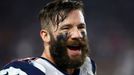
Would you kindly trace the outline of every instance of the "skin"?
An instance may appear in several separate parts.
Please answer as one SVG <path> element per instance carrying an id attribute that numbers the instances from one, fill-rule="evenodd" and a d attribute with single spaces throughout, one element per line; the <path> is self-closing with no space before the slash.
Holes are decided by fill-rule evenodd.
<path id="1" fill-rule="evenodd" d="M 52 56 L 50 52 L 51 42 L 52 41 L 51 36 L 52 38 L 51 34 L 52 35 L 55 40 L 58 40 L 57 36 L 58 38 L 62 33 L 62 37 L 67 37 L 63 39 L 67 39 L 68 41 L 72 41 L 76 39 L 82 40 L 87 34 L 86 33 L 86 26 L 83 14 L 81 10 L 73 10 L 68 14 L 67 18 L 62 22 L 58 24 L 60 25 L 57 27 L 52 26 L 51 29 L 51 33 L 50 35 L 50 32 L 47 30 L 43 29 L 40 31 L 40 35 L 44 43 L 44 51 L 42 55 L 42 57 L 46 58 L 47 59 L 53 63 L 56 64 L 55 60 L 54 62 L 54 57 Z M 73 50 L 69 48 L 67 48 L 67 53 L 68 57 L 72 60 L 80 60 L 79 57 L 80 59 L 82 55 L 82 51 L 80 50 Z M 66 70 L 68 73 L 69 74 L 73 74 L 73 73 L 75 69 L 76 68 L 66 68 Z"/>

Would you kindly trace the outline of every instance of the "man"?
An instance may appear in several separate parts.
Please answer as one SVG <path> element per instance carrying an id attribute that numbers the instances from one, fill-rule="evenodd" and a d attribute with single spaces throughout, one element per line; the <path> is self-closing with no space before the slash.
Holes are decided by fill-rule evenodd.
<path id="1" fill-rule="evenodd" d="M 89 51 L 88 44 L 86 28 L 86 25 L 83 14 L 83 6 L 82 2 L 78 1 L 71 1 L 57 0 L 59 1 L 55 1 L 48 4 L 40 11 L 39 18 L 41 22 L 41 29 L 40 34 L 42 39 L 44 43 L 44 51 L 41 57 L 35 57 L 23 59 L 16 60 L 6 65 L 0 73 L 0 75 L 95 75 L 95 65 L 93 61 L 88 57 L 88 49 Z"/>

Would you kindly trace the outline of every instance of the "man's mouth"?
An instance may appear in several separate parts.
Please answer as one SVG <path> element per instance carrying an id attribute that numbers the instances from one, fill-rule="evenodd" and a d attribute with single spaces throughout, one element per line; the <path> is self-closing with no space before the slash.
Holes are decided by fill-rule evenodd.
<path id="1" fill-rule="evenodd" d="M 82 49 L 81 48 L 81 46 L 79 45 L 68 45 L 70 46 L 66 46 L 71 50 L 75 50 L 74 51 Z"/>
<path id="2" fill-rule="evenodd" d="M 73 58 L 81 55 L 81 46 L 79 45 L 71 45 L 67 46 L 68 50 L 68 55 L 69 53 L 70 58 Z"/>

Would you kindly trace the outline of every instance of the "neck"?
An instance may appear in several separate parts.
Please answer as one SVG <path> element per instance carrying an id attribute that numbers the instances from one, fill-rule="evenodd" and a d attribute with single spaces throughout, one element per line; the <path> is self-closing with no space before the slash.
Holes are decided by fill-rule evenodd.
<path id="1" fill-rule="evenodd" d="M 42 57 L 46 58 L 46 59 L 55 64 L 53 59 L 51 55 L 49 50 L 49 46 L 46 45 L 43 53 L 41 56 Z"/>

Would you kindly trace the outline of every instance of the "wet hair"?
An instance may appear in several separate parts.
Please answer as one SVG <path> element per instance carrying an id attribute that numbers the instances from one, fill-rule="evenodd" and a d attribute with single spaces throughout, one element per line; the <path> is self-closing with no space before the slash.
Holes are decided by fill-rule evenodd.
<path id="1" fill-rule="evenodd" d="M 47 29 L 51 27 L 52 25 L 58 27 L 59 23 L 64 21 L 68 14 L 73 10 L 77 10 L 77 9 L 82 11 L 83 13 L 83 5 L 82 1 L 78 0 L 79 1 L 64 0 L 56 0 L 54 1 L 49 3 L 42 9 L 41 10 L 39 13 L 39 19 L 41 23 L 41 29 Z"/>

